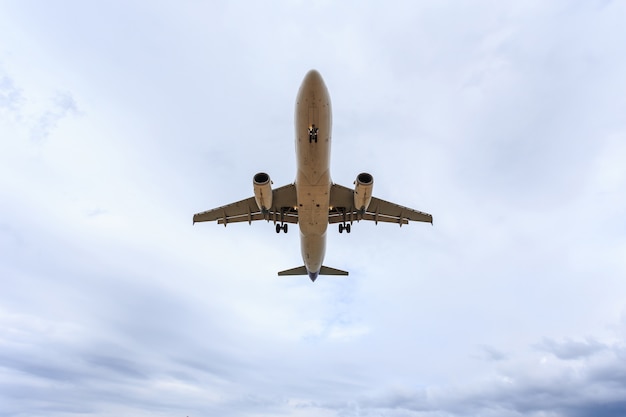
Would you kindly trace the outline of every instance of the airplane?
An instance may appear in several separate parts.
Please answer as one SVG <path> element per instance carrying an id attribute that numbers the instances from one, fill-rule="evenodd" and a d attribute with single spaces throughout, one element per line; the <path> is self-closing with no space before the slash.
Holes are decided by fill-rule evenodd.
<path id="1" fill-rule="evenodd" d="M 303 80 L 297 95 L 295 110 L 295 143 L 297 162 L 296 178 L 294 183 L 274 189 L 269 175 L 263 171 L 253 176 L 254 196 L 225 206 L 194 214 L 193 222 L 217 221 L 225 226 L 230 223 L 245 222 L 251 223 L 259 220 L 274 221 L 276 233 L 288 233 L 288 224 L 299 224 L 301 252 L 304 265 L 279 272 L 278 276 L 307 275 L 314 282 L 319 275 L 348 275 L 348 272 L 323 265 L 326 248 L 326 232 L 329 224 L 338 224 L 338 233 L 350 232 L 354 221 L 367 221 L 395 223 L 402 225 L 412 221 L 434 223 L 431 214 L 398 205 L 372 196 L 373 176 L 365 172 L 357 174 L 353 189 L 332 183 L 330 172 L 331 131 L 332 117 L 330 96 L 319 71 L 310 70 Z"/>

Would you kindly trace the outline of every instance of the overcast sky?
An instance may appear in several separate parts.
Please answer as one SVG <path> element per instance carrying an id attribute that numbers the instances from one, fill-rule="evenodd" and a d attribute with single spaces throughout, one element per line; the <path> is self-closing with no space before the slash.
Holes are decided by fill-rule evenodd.
<path id="1" fill-rule="evenodd" d="M 0 1 L 0 416 L 204 416 L 567 417 L 626 416 L 626 25 L 625 1 L 342 1 L 208 2 L 196 1 L 7 1 Z M 272 224 L 192 225 L 192 214 L 251 196 L 253 174 L 268 171 L 276 188 L 295 179 L 293 115 L 297 89 L 309 69 L 317 68 L 325 79 L 333 103 L 332 179 L 349 187 L 359 171 L 373 174 L 375 196 L 434 214 L 434 225 L 355 224 L 349 236 L 330 226 L 325 265 L 350 271 L 350 277 L 277 277 L 275 272 L 301 265 L 298 233 L 276 234 Z"/>

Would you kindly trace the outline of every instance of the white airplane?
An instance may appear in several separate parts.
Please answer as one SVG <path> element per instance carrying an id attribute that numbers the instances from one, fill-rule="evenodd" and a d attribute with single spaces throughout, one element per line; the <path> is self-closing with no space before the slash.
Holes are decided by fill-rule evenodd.
<path id="1" fill-rule="evenodd" d="M 264 220 L 275 222 L 276 233 L 287 232 L 289 223 L 299 224 L 303 266 L 279 272 L 278 275 L 308 275 L 313 282 L 320 275 L 348 275 L 348 272 L 328 267 L 323 265 L 326 247 L 326 233 L 328 224 L 338 223 L 339 233 L 350 233 L 353 222 L 363 220 L 396 223 L 402 226 L 410 221 L 433 222 L 432 215 L 385 201 L 372 196 L 373 178 L 369 173 L 361 173 L 356 177 L 354 190 L 332 183 L 330 173 L 331 125 L 332 121 L 330 95 L 320 73 L 312 69 L 306 75 L 299 89 L 295 111 L 295 139 L 297 162 L 296 179 L 294 183 L 272 190 L 270 176 L 266 173 L 257 173 L 253 178 L 254 196 L 243 200 L 193 215 L 193 222 L 216 221 L 225 226 L 230 223 Z"/>

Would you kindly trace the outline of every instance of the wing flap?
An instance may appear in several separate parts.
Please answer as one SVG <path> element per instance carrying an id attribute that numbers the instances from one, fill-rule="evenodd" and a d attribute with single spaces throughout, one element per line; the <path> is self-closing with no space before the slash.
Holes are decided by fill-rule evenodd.
<path id="1" fill-rule="evenodd" d="M 252 214 L 249 216 L 245 215 L 243 216 L 227 217 L 226 220 L 222 217 L 217 220 L 218 224 L 230 223 L 249 222 L 261 220 L 274 221 L 274 213 L 272 212 L 268 213 L 267 215 L 260 212 L 258 213 Z M 297 215 L 289 213 L 290 214 L 284 214 L 282 218 L 283 223 L 298 224 L 298 219 Z M 275 222 L 281 222 L 280 213 L 277 213 Z"/>
<path id="2" fill-rule="evenodd" d="M 220 207 L 195 214 L 194 213 L 193 220 L 194 223 L 198 222 L 215 221 L 215 220 L 246 215 L 260 212 L 260 211 L 253 196 L 246 199 Z"/>
<path id="3" fill-rule="evenodd" d="M 329 224 L 333 224 L 346 222 L 350 222 L 364 220 L 370 221 L 390 223 L 401 224 L 407 224 L 410 222 L 406 218 L 392 217 L 381 215 L 376 216 L 376 214 L 369 213 L 359 214 L 355 212 L 350 218 L 350 213 L 347 214 L 345 220 L 343 214 L 334 214 L 329 216 Z"/>
<path id="4" fill-rule="evenodd" d="M 432 215 L 413 209 L 402 206 L 380 199 L 373 197 L 369 206 L 367 209 L 367 213 L 371 213 L 379 216 L 386 216 L 398 219 L 405 219 L 415 221 L 432 223 Z M 371 221 L 376 219 L 367 219 Z"/>

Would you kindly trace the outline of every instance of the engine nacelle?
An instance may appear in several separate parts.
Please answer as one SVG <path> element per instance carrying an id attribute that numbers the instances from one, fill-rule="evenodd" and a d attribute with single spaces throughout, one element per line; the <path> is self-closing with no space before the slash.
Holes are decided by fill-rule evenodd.
<path id="1" fill-rule="evenodd" d="M 355 184 L 354 199 L 354 207 L 363 214 L 370 204 L 372 198 L 373 182 L 373 176 L 368 173 L 360 173 L 357 177 L 354 183 Z"/>
<path id="2" fill-rule="evenodd" d="M 265 214 L 272 206 L 272 197 L 273 195 L 271 187 L 272 183 L 268 174 L 261 172 L 256 174 L 253 178 L 253 183 L 255 200 L 259 208 Z"/>

